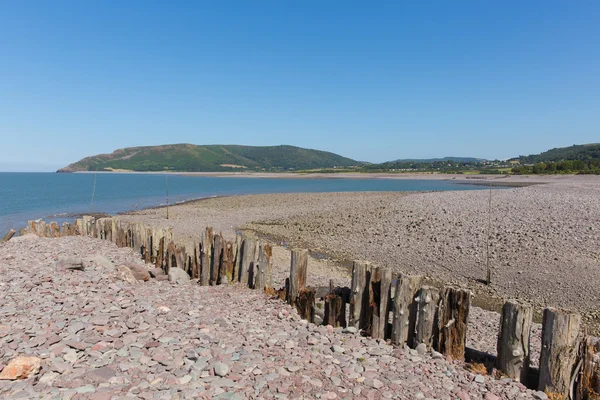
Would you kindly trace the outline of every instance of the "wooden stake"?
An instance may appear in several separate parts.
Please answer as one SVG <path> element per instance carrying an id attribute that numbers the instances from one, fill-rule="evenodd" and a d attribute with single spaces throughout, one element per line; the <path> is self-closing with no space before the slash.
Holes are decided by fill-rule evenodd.
<path id="1" fill-rule="evenodd" d="M 461 289 L 445 288 L 442 294 L 438 314 L 438 329 L 439 333 L 438 346 L 438 351 L 445 355 L 449 355 L 455 360 L 464 361 L 464 357 L 467 328 L 467 323 L 470 306 L 470 291 Z"/>
<path id="2" fill-rule="evenodd" d="M 291 260 L 289 284 L 289 292 L 287 298 L 288 304 L 294 305 L 297 299 L 299 292 L 305 288 L 307 279 L 308 259 L 309 252 L 306 250 L 295 249 L 291 251 Z"/>
<path id="3" fill-rule="evenodd" d="M 233 282 L 234 266 L 235 261 L 234 254 L 234 244 L 228 240 L 225 244 L 223 263 L 224 275 L 223 284 L 226 280 L 227 283 Z"/>
<path id="4" fill-rule="evenodd" d="M 213 246 L 213 251 L 211 261 L 211 272 L 210 285 L 215 285 L 221 283 L 221 269 L 223 257 L 223 240 L 222 235 L 218 234 L 214 235 Z"/>
<path id="5" fill-rule="evenodd" d="M 155 267 L 158 268 L 165 269 L 164 259 L 165 245 L 165 240 L 164 236 L 161 236 L 159 240 L 159 244 L 155 263 Z"/>
<path id="6" fill-rule="evenodd" d="M 417 304 L 415 300 L 422 280 L 421 276 L 412 276 L 404 274 L 400 274 L 397 279 L 397 284 L 394 297 L 393 320 L 391 337 L 392 343 L 402 346 L 406 344 L 410 345 L 414 343 L 414 339 L 417 315 Z"/>
<path id="7" fill-rule="evenodd" d="M 201 272 L 200 281 L 201 285 L 206 286 L 210 285 L 211 275 L 212 249 L 213 243 L 213 227 L 206 227 L 202 242 L 202 255 Z"/>
<path id="8" fill-rule="evenodd" d="M 424 286 L 419 289 L 417 296 L 417 302 L 418 314 L 416 326 L 416 331 L 413 346 L 415 347 L 423 342 L 426 345 L 428 350 L 434 348 L 434 342 L 438 337 L 438 307 L 440 298 L 440 294 L 437 288 L 429 286 Z"/>
<path id="9" fill-rule="evenodd" d="M 14 229 L 10 229 L 6 235 L 4 236 L 0 242 L 3 243 L 7 242 L 14 236 L 16 232 Z"/>
<path id="10" fill-rule="evenodd" d="M 546 308 L 543 313 L 542 332 L 542 348 L 540 356 L 539 379 L 539 390 L 549 393 L 555 393 L 565 397 L 569 394 L 570 388 L 571 378 L 575 364 L 578 344 L 578 338 L 581 322 L 581 315 L 571 311 L 552 308 Z"/>
<path id="11" fill-rule="evenodd" d="M 271 279 L 272 269 L 272 246 L 266 243 L 261 243 L 259 247 L 258 266 L 256 276 L 256 281 L 255 288 L 261 290 L 267 290 L 272 287 Z"/>
<path id="12" fill-rule="evenodd" d="M 579 376 L 579 380 L 574 398 L 577 400 L 596 400 L 600 399 L 600 357 L 597 355 L 600 350 L 600 342 L 596 342 L 593 338 L 585 336 L 581 341 L 579 347 L 579 355 L 581 366 Z"/>
<path id="13" fill-rule="evenodd" d="M 509 300 L 503 306 L 500 323 L 500 329 L 497 344 L 497 368 L 509 377 L 524 384 L 526 383 L 529 370 L 530 356 L 530 348 L 529 343 L 533 309 L 531 305 L 513 300 Z"/>
<path id="14" fill-rule="evenodd" d="M 246 285 L 251 288 L 254 287 L 253 271 L 256 254 L 256 243 L 253 237 L 245 236 L 242 243 L 241 262 L 239 277 L 239 281 L 244 285 Z"/>
<path id="15" fill-rule="evenodd" d="M 325 310 L 323 324 L 326 325 L 330 325 L 333 327 L 346 327 L 346 303 L 343 297 L 336 294 L 332 291 L 325 299 Z"/>
<path id="16" fill-rule="evenodd" d="M 371 330 L 370 334 L 372 338 L 378 338 L 385 339 L 387 335 L 389 338 L 390 329 L 388 329 L 388 323 L 391 300 L 390 293 L 392 278 L 392 274 L 391 270 L 382 268 L 374 268 L 371 275 L 369 296 L 372 319 L 371 324 Z"/>
<path id="17" fill-rule="evenodd" d="M 370 328 L 371 321 L 369 299 L 369 290 L 372 266 L 369 263 L 360 261 L 354 261 L 353 268 L 351 288 L 350 311 L 350 320 L 349 324 L 357 329 L 366 330 Z"/>
<path id="18" fill-rule="evenodd" d="M 314 323 L 315 305 L 315 293 L 314 289 L 304 289 L 299 292 L 296 304 L 296 307 L 301 318 L 306 320 L 311 323 Z"/>

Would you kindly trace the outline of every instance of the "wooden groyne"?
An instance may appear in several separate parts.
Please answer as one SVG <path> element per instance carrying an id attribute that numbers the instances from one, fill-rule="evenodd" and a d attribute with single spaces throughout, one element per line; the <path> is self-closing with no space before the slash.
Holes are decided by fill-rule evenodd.
<path id="1" fill-rule="evenodd" d="M 111 241 L 119 247 L 130 247 L 147 263 L 168 273 L 171 268 L 181 268 L 201 286 L 235 283 L 276 295 L 296 308 L 301 318 L 314 322 L 317 299 L 324 299 L 324 324 L 345 328 L 377 339 L 390 340 L 392 344 L 424 351 L 435 351 L 448 358 L 463 361 L 481 353 L 466 348 L 467 326 L 472 295 L 470 291 L 449 286 L 441 288 L 423 285 L 423 277 L 394 272 L 389 269 L 374 266 L 367 262 L 354 261 L 351 287 L 308 287 L 308 251 L 301 249 L 291 250 L 290 271 L 284 287 L 276 289 L 272 281 L 272 245 L 249 235 L 237 234 L 235 240 L 229 241 L 210 227 L 205 228 L 190 248 L 178 245 L 170 229 L 152 228 L 139 223 L 123 221 L 117 217 L 97 218 L 86 216 L 70 224 L 45 223 L 41 221 L 30 221 L 26 231 L 45 237 L 82 235 Z M 511 299 L 503 305 L 497 339 L 497 356 L 483 355 L 488 367 L 494 367 L 503 375 L 546 393 L 553 399 L 600 400 L 600 345 L 597 340 L 581 333 L 581 314 L 567 310 L 547 308 L 543 311 L 542 338 L 539 371 L 532 371 L 529 346 L 533 307 L 526 303 Z"/>

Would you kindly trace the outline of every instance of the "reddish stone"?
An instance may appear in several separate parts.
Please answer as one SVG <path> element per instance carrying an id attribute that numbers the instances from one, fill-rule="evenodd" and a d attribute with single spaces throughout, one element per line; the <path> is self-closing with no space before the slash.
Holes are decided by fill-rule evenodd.
<path id="1" fill-rule="evenodd" d="M 10 361 L 10 362 L 0 373 L 0 380 L 12 380 L 25 379 L 32 375 L 36 374 L 40 370 L 41 364 L 41 359 L 36 357 L 18 357 Z"/>

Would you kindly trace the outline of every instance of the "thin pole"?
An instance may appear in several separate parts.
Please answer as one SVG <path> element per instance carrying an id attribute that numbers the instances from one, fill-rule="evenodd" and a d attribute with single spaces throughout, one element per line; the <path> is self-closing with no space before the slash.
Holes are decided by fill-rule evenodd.
<path id="1" fill-rule="evenodd" d="M 166 218 L 168 221 L 169 217 L 169 205 L 168 188 L 168 174 L 166 177 Z"/>
<path id="2" fill-rule="evenodd" d="M 490 193 L 488 207 L 488 224 L 487 241 L 486 245 L 487 249 L 487 269 L 486 284 L 489 285 L 491 284 L 490 255 L 489 252 L 490 246 L 491 224 L 491 214 L 492 192 L 492 184 L 490 181 Z"/>
<path id="3" fill-rule="evenodd" d="M 96 173 L 94 173 L 94 179 L 92 195 L 90 210 L 90 214 L 92 214 L 93 208 L 94 199 L 96 186 Z"/>

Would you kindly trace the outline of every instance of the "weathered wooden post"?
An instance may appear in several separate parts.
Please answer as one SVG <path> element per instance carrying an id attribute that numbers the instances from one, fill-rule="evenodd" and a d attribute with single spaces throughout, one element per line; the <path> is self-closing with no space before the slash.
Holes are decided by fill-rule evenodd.
<path id="1" fill-rule="evenodd" d="M 233 270 L 232 281 L 239 281 L 239 277 L 241 265 L 241 254 L 242 238 L 240 234 L 236 232 L 236 237 L 234 247 L 234 264 Z"/>
<path id="2" fill-rule="evenodd" d="M 220 280 L 223 257 L 223 239 L 221 234 L 214 235 L 212 255 L 211 264 L 211 272 L 210 285 L 215 285 L 221 283 L 221 278 Z"/>
<path id="3" fill-rule="evenodd" d="M 369 295 L 372 319 L 371 324 L 371 330 L 370 334 L 372 338 L 379 338 L 384 339 L 389 336 L 390 330 L 388 327 L 389 314 L 391 302 L 391 293 L 392 273 L 390 269 L 377 267 L 373 269 L 371 274 Z"/>
<path id="4" fill-rule="evenodd" d="M 579 347 L 579 357 L 581 365 L 581 369 L 579 375 L 579 380 L 575 396 L 575 400 L 596 400 L 600 399 L 600 342 L 594 340 L 593 338 L 586 336 L 581 341 Z"/>
<path id="5" fill-rule="evenodd" d="M 225 241 L 225 247 L 223 253 L 223 274 L 221 277 L 221 283 L 229 283 L 233 281 L 234 265 L 235 261 L 234 256 L 234 244 L 230 241 Z"/>
<path id="6" fill-rule="evenodd" d="M 438 329 L 439 333 L 438 346 L 438 351 L 445 355 L 449 355 L 455 360 L 464 360 L 468 316 L 470 308 L 470 301 L 471 293 L 467 290 L 451 288 L 446 287 L 442 294 L 438 314 Z"/>
<path id="7" fill-rule="evenodd" d="M 325 298 L 325 310 L 323 322 L 324 325 L 330 325 L 333 327 L 346 327 L 346 303 L 345 299 L 341 296 L 335 293 L 333 287 L 333 283 L 334 282 L 330 281 L 330 292 Z"/>
<path id="8" fill-rule="evenodd" d="M 314 323 L 315 307 L 315 289 L 303 289 L 299 291 L 296 303 L 296 307 L 301 318 L 306 320 L 311 323 Z"/>
<path id="9" fill-rule="evenodd" d="M 60 229 L 58 223 L 54 221 L 52 221 L 49 226 L 50 234 L 49 236 L 52 237 L 59 237 L 60 235 Z M 97 235 L 93 237 L 98 237 Z"/>
<path id="10" fill-rule="evenodd" d="M 271 278 L 272 270 L 272 246 L 266 243 L 261 243 L 259 247 L 258 261 L 257 266 L 256 281 L 255 288 L 261 290 L 269 290 L 272 286 Z"/>
<path id="11" fill-rule="evenodd" d="M 14 236 L 16 232 L 14 229 L 10 229 L 6 235 L 4 236 L 0 242 L 3 243 L 7 242 Z"/>
<path id="12" fill-rule="evenodd" d="M 192 268 L 191 278 L 194 279 L 199 279 L 200 275 L 199 267 L 200 267 L 201 262 L 199 259 L 200 249 L 199 245 L 197 241 L 194 241 L 194 247 L 193 254 L 189 255 L 193 258 L 191 262 Z"/>
<path id="13" fill-rule="evenodd" d="M 211 275 L 212 252 L 213 240 L 213 228 L 209 226 L 206 227 L 202 242 L 202 254 L 201 273 L 201 277 L 200 281 L 201 285 L 206 286 L 210 285 Z"/>
<path id="14" fill-rule="evenodd" d="M 167 250 L 165 268 L 164 272 L 168 275 L 170 268 L 174 268 L 178 266 L 177 262 L 176 253 L 176 247 L 174 242 L 170 241 L 168 245 Z"/>
<path id="15" fill-rule="evenodd" d="M 533 310 L 531 305 L 511 299 L 504 304 L 502 310 L 497 346 L 497 368 L 509 377 L 524 384 L 526 383 L 529 370 L 530 356 L 530 348 L 529 344 Z"/>
<path id="16" fill-rule="evenodd" d="M 239 280 L 242 284 L 246 285 L 251 288 L 254 286 L 253 273 L 254 264 L 256 255 L 256 243 L 253 237 L 245 235 L 243 239 L 242 245 L 241 256 L 241 262 L 239 274 Z"/>
<path id="17" fill-rule="evenodd" d="M 417 316 L 417 303 L 415 300 L 422 280 L 421 276 L 413 276 L 404 274 L 400 274 L 397 279 L 397 283 L 394 297 L 393 320 L 391 337 L 392 343 L 399 345 L 409 344 L 410 345 L 414 343 L 414 339 Z"/>
<path id="18" fill-rule="evenodd" d="M 353 268 L 351 288 L 350 311 L 350 320 L 349 325 L 362 330 L 369 330 L 371 322 L 369 300 L 369 290 L 372 266 L 368 262 L 354 261 L 353 264 Z"/>
<path id="19" fill-rule="evenodd" d="M 291 252 L 291 260 L 289 284 L 289 289 L 287 297 L 287 302 L 292 305 L 294 305 L 301 290 L 305 288 L 307 279 L 308 261 L 308 257 L 309 253 L 308 250 L 293 249 Z"/>
<path id="20" fill-rule="evenodd" d="M 542 332 L 542 347 L 540 356 L 539 379 L 539 390 L 555 394 L 566 397 L 569 393 L 572 373 L 575 365 L 581 321 L 581 315 L 575 312 L 554 308 L 546 308 L 543 313 Z"/>
<path id="21" fill-rule="evenodd" d="M 71 223 L 67 222 L 63 222 L 62 227 L 62 231 L 61 235 L 64 236 L 69 236 L 73 235 L 73 229 Z"/>
<path id="22" fill-rule="evenodd" d="M 440 294 L 437 288 L 430 286 L 424 286 L 419 289 L 417 296 L 417 304 L 418 314 L 414 341 L 413 346 L 415 347 L 422 343 L 426 345 L 428 350 L 432 349 L 434 346 L 434 342 L 438 336 L 438 309 L 440 298 Z"/>
<path id="23" fill-rule="evenodd" d="M 163 236 L 161 237 L 160 237 L 157 254 L 155 262 L 155 266 L 156 268 L 160 268 L 164 270 L 164 263 L 165 243 L 165 237 Z"/>

